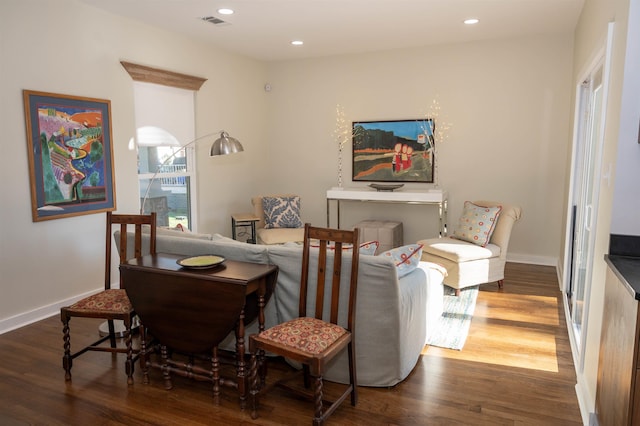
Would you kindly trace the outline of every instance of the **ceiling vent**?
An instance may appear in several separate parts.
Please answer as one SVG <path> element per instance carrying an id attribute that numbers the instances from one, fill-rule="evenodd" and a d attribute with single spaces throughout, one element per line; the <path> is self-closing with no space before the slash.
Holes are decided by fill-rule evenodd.
<path id="1" fill-rule="evenodd" d="M 216 25 L 228 25 L 229 23 L 217 17 L 213 16 L 209 16 L 200 18 L 202 20 L 210 23 Z"/>

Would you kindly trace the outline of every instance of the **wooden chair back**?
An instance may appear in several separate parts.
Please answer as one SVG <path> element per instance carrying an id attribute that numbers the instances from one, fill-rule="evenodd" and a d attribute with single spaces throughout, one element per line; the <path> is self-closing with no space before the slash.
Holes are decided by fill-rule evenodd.
<path id="1" fill-rule="evenodd" d="M 307 303 L 310 278 L 310 272 L 312 249 L 314 255 L 317 246 L 318 256 L 318 263 L 316 281 L 315 318 L 337 324 L 341 296 L 340 291 L 340 286 L 343 267 L 343 261 L 347 256 L 351 258 L 351 269 L 348 295 L 341 295 L 348 298 L 347 330 L 353 331 L 355 316 L 355 308 L 359 259 L 358 228 L 353 231 L 314 227 L 307 223 L 305 226 L 299 307 L 299 317 L 308 316 Z M 330 296 L 330 311 L 329 318 L 323 318 L 325 303 L 325 292 L 328 277 L 331 277 L 330 282 L 331 287 Z M 329 261 L 333 257 L 333 262 Z"/>
<path id="2" fill-rule="evenodd" d="M 105 282 L 105 289 L 111 288 L 112 236 L 114 225 L 119 225 L 120 236 L 119 253 L 119 263 L 121 264 L 132 258 L 141 256 L 143 250 L 142 245 L 143 225 L 149 226 L 149 254 L 156 254 L 156 212 L 145 215 L 113 214 L 111 211 L 107 212 L 106 241 Z M 134 242 L 133 253 L 128 252 L 127 235 L 132 229 L 134 233 Z M 119 281 L 122 289 L 122 280 Z"/>

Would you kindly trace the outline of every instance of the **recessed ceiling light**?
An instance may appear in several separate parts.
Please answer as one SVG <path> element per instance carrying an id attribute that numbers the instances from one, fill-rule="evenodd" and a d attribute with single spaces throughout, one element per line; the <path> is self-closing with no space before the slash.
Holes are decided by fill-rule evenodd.
<path id="1" fill-rule="evenodd" d="M 221 8 L 216 11 L 222 15 L 230 15 L 234 13 L 235 12 L 231 9 L 227 8 Z"/>
<path id="2" fill-rule="evenodd" d="M 291 45 L 298 46 L 302 45 L 305 43 L 301 40 L 293 40 L 292 42 L 291 40 Z"/>
<path id="3" fill-rule="evenodd" d="M 479 19 L 474 18 L 470 18 L 470 19 L 463 20 L 464 24 L 470 25 L 477 24 L 479 21 Z"/>

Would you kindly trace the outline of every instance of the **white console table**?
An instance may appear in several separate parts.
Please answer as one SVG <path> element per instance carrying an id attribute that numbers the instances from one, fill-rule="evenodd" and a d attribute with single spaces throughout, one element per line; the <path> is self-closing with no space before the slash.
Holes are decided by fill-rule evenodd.
<path id="1" fill-rule="evenodd" d="M 440 232 L 440 236 L 447 236 L 447 192 L 443 190 L 406 190 L 384 191 L 377 191 L 371 188 L 346 188 L 334 187 L 326 191 L 327 207 L 327 227 L 330 227 L 330 202 L 335 201 L 337 209 L 337 228 L 340 228 L 340 205 L 341 201 L 352 201 L 371 202 L 394 203 L 412 204 L 421 205 L 437 205 L 439 209 Z"/>

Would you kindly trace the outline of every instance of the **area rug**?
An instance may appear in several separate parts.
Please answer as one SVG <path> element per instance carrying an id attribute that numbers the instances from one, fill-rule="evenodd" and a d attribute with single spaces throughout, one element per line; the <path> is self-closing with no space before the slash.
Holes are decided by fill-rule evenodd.
<path id="1" fill-rule="evenodd" d="M 462 350 L 466 340 L 475 308 L 478 292 L 478 286 L 471 287 L 461 290 L 460 296 L 455 297 L 455 290 L 445 285 L 444 290 L 444 304 L 443 313 L 439 320 L 438 324 L 435 328 L 427 343 L 429 345 L 458 350 Z"/>

